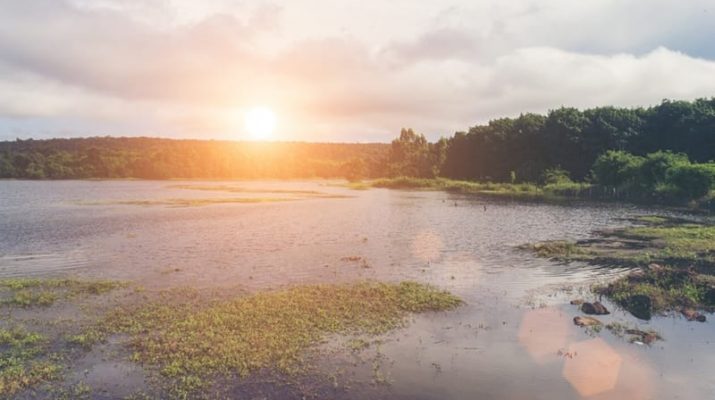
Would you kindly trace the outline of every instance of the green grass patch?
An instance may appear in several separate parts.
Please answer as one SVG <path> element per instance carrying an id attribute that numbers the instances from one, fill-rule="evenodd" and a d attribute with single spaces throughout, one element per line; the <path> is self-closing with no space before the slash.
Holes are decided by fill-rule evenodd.
<path id="1" fill-rule="evenodd" d="M 68 279 L 43 279 L 18 278 L 14 279 L 0 279 L 0 305 L 27 307 L 38 306 L 49 306 L 59 299 L 66 299 L 86 295 L 99 295 L 127 285 L 121 282 L 100 280 L 96 281 Z"/>
<path id="2" fill-rule="evenodd" d="M 454 180 L 442 178 L 423 178 L 397 177 L 391 178 L 378 179 L 365 184 L 373 187 L 397 189 L 436 190 L 441 190 L 456 193 L 489 195 L 499 197 L 504 197 L 528 200 L 555 200 L 590 196 L 591 184 L 568 182 L 550 184 L 542 186 L 531 183 L 501 183 Z"/>
<path id="3" fill-rule="evenodd" d="M 61 367 L 45 359 L 46 355 L 47 339 L 38 333 L 30 332 L 18 327 L 7 329 L 0 327 L 0 397 L 10 397 L 22 390 L 50 380 L 58 379 Z"/>
<path id="4" fill-rule="evenodd" d="M 535 252 L 538 257 L 548 258 L 562 260 L 573 260 L 577 255 L 580 259 L 589 254 L 588 250 L 578 246 L 575 242 L 563 241 L 549 241 L 545 242 L 541 242 L 533 244 L 529 244 L 522 247 L 530 249 Z"/>
<path id="5" fill-rule="evenodd" d="M 715 306 L 715 276 L 700 274 L 690 270 L 660 267 L 639 271 L 605 285 L 593 287 L 596 293 L 606 295 L 618 304 L 627 309 L 631 309 L 638 306 L 643 306 L 642 301 L 635 305 L 635 301 L 640 295 L 648 298 L 649 307 L 651 312 L 656 313 L 690 307 L 694 308 L 711 309 Z"/>
<path id="6" fill-rule="evenodd" d="M 639 318 L 649 319 L 652 314 L 686 308 L 715 310 L 715 225 L 661 216 L 647 216 L 633 219 L 641 225 L 597 233 L 598 238 L 579 242 L 557 241 L 532 244 L 521 246 L 531 250 L 538 256 L 565 261 L 582 261 L 605 266 L 640 267 L 636 271 L 611 283 L 592 288 L 595 292 L 607 296 Z"/>
<path id="7" fill-rule="evenodd" d="M 191 300 L 176 305 L 165 301 L 143 305 L 117 313 L 102 324 L 102 328 L 130 334 L 134 361 L 158 367 L 162 375 L 170 380 L 176 393 L 184 394 L 199 390 L 210 384 L 212 377 L 237 375 L 245 376 L 257 370 L 271 369 L 288 374 L 300 372 L 304 365 L 307 352 L 331 334 L 380 334 L 404 325 L 408 313 L 448 310 L 460 305 L 462 300 L 444 291 L 414 282 L 392 284 L 369 283 L 302 286 L 284 290 L 260 293 L 232 300 L 208 301 L 201 304 Z"/>

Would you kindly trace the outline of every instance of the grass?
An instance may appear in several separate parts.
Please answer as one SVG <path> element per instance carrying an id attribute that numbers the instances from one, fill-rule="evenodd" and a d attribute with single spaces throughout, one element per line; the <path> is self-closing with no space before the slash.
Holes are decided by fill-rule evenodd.
<path id="1" fill-rule="evenodd" d="M 656 341 L 664 340 L 662 336 L 656 331 L 651 329 L 643 330 L 637 328 L 617 321 L 615 321 L 605 325 L 606 329 L 610 331 L 614 336 L 625 339 L 628 334 L 628 341 L 632 343 L 638 341 L 647 344 L 651 344 Z"/>
<path id="2" fill-rule="evenodd" d="M 172 185 L 167 188 L 173 188 L 190 190 L 211 191 L 216 191 L 234 193 L 262 193 L 281 194 L 296 195 L 305 198 L 345 198 L 350 196 L 340 195 L 325 193 L 319 191 L 311 190 L 276 189 L 250 189 L 238 186 L 222 185 Z"/>
<path id="3" fill-rule="evenodd" d="M 607 296 L 620 305 L 627 309 L 635 307 L 633 303 L 638 296 L 644 296 L 649 299 L 651 312 L 655 313 L 691 307 L 696 308 L 715 308 L 715 297 L 711 294 L 715 289 L 715 276 L 699 274 L 691 270 L 686 270 L 675 268 L 655 268 L 645 270 L 638 273 L 632 274 L 605 285 L 593 287 L 595 292 Z"/>
<path id="4" fill-rule="evenodd" d="M 257 203 L 279 202 L 295 200 L 290 198 L 273 198 L 265 197 L 263 198 L 176 198 L 162 199 L 140 200 L 124 200 L 114 201 L 92 202 L 82 202 L 81 205 L 119 205 L 142 206 L 156 206 L 179 207 L 196 207 L 219 204 L 234 204 Z"/>
<path id="5" fill-rule="evenodd" d="M 63 339 L 57 336 L 55 329 L 59 324 L 54 321 L 44 321 L 40 319 L 31 319 L 26 322 L 42 328 L 48 331 L 35 332 L 29 331 L 12 318 L 12 312 L 4 318 L 0 327 L 0 398 L 9 398 L 24 390 L 32 388 L 43 383 L 62 378 L 64 356 L 68 354 L 69 349 L 65 348 Z M 59 299 L 79 299 L 89 295 L 102 295 L 127 284 L 114 281 L 96 281 L 69 279 L 46 279 L 16 278 L 0 280 L 0 303 L 6 307 L 20 307 L 25 308 L 37 306 L 50 307 Z M 67 329 L 75 329 L 73 325 Z"/>
<path id="6" fill-rule="evenodd" d="M 456 193 L 468 193 L 533 200 L 554 200 L 583 197 L 587 194 L 592 186 L 584 183 L 563 183 L 540 186 L 532 183 L 499 183 L 456 180 L 441 178 L 420 178 L 399 177 L 379 179 L 361 184 L 381 188 L 431 190 L 441 190 Z"/>
<path id="7" fill-rule="evenodd" d="M 285 194 L 308 195 L 324 195 L 320 192 L 311 190 L 300 190 L 278 189 L 250 189 L 238 186 L 222 185 L 171 185 L 167 188 L 172 188 L 189 190 L 212 191 L 217 191 L 235 193 L 268 193 Z"/>
<path id="8" fill-rule="evenodd" d="M 525 245 L 539 256 L 564 261 L 580 261 L 609 266 L 638 267 L 635 271 L 608 284 L 594 287 L 596 293 L 608 296 L 615 302 L 640 318 L 649 319 L 652 313 L 661 313 L 686 308 L 693 308 L 711 310 L 715 309 L 715 225 L 660 216 L 644 216 L 633 220 L 640 225 L 598 233 L 597 239 L 578 242 L 556 241 Z"/>
<path id="9" fill-rule="evenodd" d="M 103 328 L 131 334 L 132 360 L 157 367 L 163 376 L 171 381 L 171 389 L 178 398 L 206 388 L 216 376 L 245 376 L 255 371 L 270 369 L 289 374 L 299 373 L 304 366 L 308 351 L 331 334 L 362 334 L 377 335 L 402 326 L 408 313 L 449 310 L 462 304 L 457 297 L 429 286 L 412 282 L 392 284 L 370 282 L 353 284 L 302 286 L 279 291 L 264 292 L 233 300 L 209 302 L 201 305 L 191 301 L 179 305 L 163 302 L 148 304 L 115 314 L 102 324 Z M 77 342 L 82 343 L 84 338 L 77 338 Z"/>
<path id="10" fill-rule="evenodd" d="M 567 241 L 547 241 L 524 246 L 521 246 L 533 250 L 538 257 L 557 259 L 571 259 L 577 256 L 585 256 L 589 253 L 586 249 L 579 247 L 576 243 Z"/>
<path id="11" fill-rule="evenodd" d="M 46 381 L 57 379 L 61 370 L 60 366 L 50 361 L 45 360 L 47 340 L 44 336 L 34 332 L 30 332 L 18 327 L 8 329 L 0 328 L 0 368 L 0 397 L 10 397 L 22 390 Z"/>
<path id="12" fill-rule="evenodd" d="M 658 255 L 662 258 L 687 263 L 693 262 L 715 266 L 715 226 L 692 223 L 686 223 L 675 225 L 666 225 L 662 223 L 649 226 L 629 228 L 624 231 L 625 236 L 641 238 L 653 242 L 657 242 L 661 244 Z"/>
<path id="13" fill-rule="evenodd" d="M 372 282 L 349 284 L 308 285 L 247 295 L 236 291 L 200 292 L 189 288 L 164 291 L 158 294 L 136 291 L 129 297 L 114 297 L 115 302 L 99 307 L 90 318 L 66 324 L 50 321 L 30 320 L 44 331 L 33 332 L 7 326 L 17 323 L 10 314 L 0 329 L 0 398 L 15 396 L 25 390 L 54 393 L 65 386 L 50 381 L 61 379 L 65 370 L 71 370 L 71 361 L 113 336 L 122 338 L 120 344 L 129 354 L 129 359 L 147 368 L 158 388 L 171 398 L 190 398 L 230 383 L 232 379 L 260 372 L 285 376 L 314 373 L 312 361 L 320 355 L 320 344 L 337 334 L 356 339 L 345 341 L 346 351 L 355 352 L 369 346 L 369 338 L 405 325 L 410 313 L 450 310 L 462 304 L 460 298 L 431 286 L 413 282 L 395 284 Z M 7 307 L 39 306 L 38 293 L 52 293 L 55 299 L 77 299 L 81 296 L 107 293 L 126 284 L 110 281 L 87 281 L 68 279 L 1 279 L 0 288 L 7 295 L 30 292 L 29 302 L 6 302 Z"/>
<path id="14" fill-rule="evenodd" d="M 87 295 L 97 295 L 106 293 L 110 291 L 126 285 L 125 283 L 114 281 L 92 281 L 69 279 L 42 279 L 20 278 L 18 279 L 6 279 L 0 280 L 0 305 L 28 307 L 37 306 L 49 306 L 59 299 L 65 299 Z"/>

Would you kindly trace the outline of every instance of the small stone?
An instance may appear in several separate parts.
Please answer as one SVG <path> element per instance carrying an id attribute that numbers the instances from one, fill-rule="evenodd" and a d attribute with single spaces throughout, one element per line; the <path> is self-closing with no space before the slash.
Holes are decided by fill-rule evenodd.
<path id="1" fill-rule="evenodd" d="M 598 320 L 592 317 L 584 316 L 586 317 L 578 316 L 573 319 L 575 325 L 579 326 L 580 327 L 587 327 L 601 325 L 602 323 Z"/>
<path id="2" fill-rule="evenodd" d="M 692 308 L 682 308 L 681 312 L 685 318 L 689 321 L 693 321 L 704 322 L 706 321 L 706 317 Z"/>
<path id="3" fill-rule="evenodd" d="M 575 300 L 571 300 L 570 303 L 572 305 L 581 305 L 585 302 L 581 299 L 573 299 Z"/>

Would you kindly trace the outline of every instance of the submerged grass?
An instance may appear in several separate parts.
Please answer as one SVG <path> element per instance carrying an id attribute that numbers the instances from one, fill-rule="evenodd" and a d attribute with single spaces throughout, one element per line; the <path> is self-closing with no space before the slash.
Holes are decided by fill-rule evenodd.
<path id="1" fill-rule="evenodd" d="M 715 225 L 660 216 L 644 216 L 633 220 L 641 225 L 599 233 L 597 239 L 575 242 L 560 241 L 539 243 L 525 246 L 531 249 L 539 256 L 564 261 L 582 261 L 600 265 L 638 267 L 635 271 L 608 284 L 594 287 L 595 292 L 607 296 L 639 318 L 649 319 L 652 313 L 691 308 L 715 310 Z"/>
<path id="2" fill-rule="evenodd" d="M 11 328 L 0 328 L 0 377 L 0 397 L 10 397 L 22 390 L 40 383 L 58 378 L 61 368 L 60 366 L 46 359 L 47 339 L 43 336 L 34 332 L 29 332 L 19 326 Z"/>
<path id="3" fill-rule="evenodd" d="M 28 307 L 35 306 L 51 306 L 56 300 L 86 295 L 99 295 L 127 285 L 121 282 L 101 280 L 96 281 L 69 279 L 44 279 L 17 278 L 0 280 L 0 305 Z"/>
<path id="4" fill-rule="evenodd" d="M 235 290 L 202 292 L 187 288 L 151 293 L 136 291 L 112 298 L 114 302 L 100 306 L 91 317 L 67 325 L 31 319 L 41 330 L 29 333 L 10 315 L 0 326 L 0 398 L 11 397 L 27 389 L 47 394 L 64 387 L 62 382 L 42 383 L 61 379 L 71 363 L 98 343 L 115 337 L 128 353 L 130 360 L 144 365 L 159 385 L 155 387 L 171 398 L 190 398 L 215 389 L 237 377 L 244 377 L 255 372 L 288 376 L 313 372 L 311 361 L 320 354 L 320 344 L 335 334 L 362 337 L 381 334 L 405 324 L 409 313 L 449 310 L 461 305 L 461 300 L 448 292 L 415 282 L 393 284 L 372 282 L 302 286 L 247 295 Z M 85 281 L 69 279 L 0 279 L 0 290 L 6 294 L 31 293 L 31 299 L 38 293 L 51 292 L 55 299 L 76 299 L 84 295 L 106 293 L 125 284 L 111 281 Z M 40 305 L 39 300 L 7 302 L 6 306 Z M 353 341 L 347 350 L 354 351 L 365 346 L 363 342 Z"/>
<path id="5" fill-rule="evenodd" d="M 373 187 L 399 189 L 440 190 L 457 193 L 470 193 L 522 199 L 537 200 L 576 198 L 588 192 L 592 186 L 584 183 L 563 183 L 540 186 L 532 183 L 499 183 L 466 181 L 441 178 L 420 178 L 399 177 L 379 179 L 363 184 Z"/>
<path id="6" fill-rule="evenodd" d="M 661 268 L 648 268 L 605 285 L 593 287 L 595 292 L 610 297 L 613 301 L 627 309 L 644 308 L 646 313 L 655 313 L 686 308 L 693 308 L 712 309 L 715 305 L 715 277 L 687 270 L 659 267 Z"/>
<path id="7" fill-rule="evenodd" d="M 224 185 L 170 185 L 168 188 L 191 190 L 210 191 L 216 191 L 234 193 L 264 193 L 285 194 L 289 194 L 305 196 L 323 196 L 328 194 L 322 192 L 311 190 L 272 189 L 251 189 L 238 186 Z"/>
<path id="8" fill-rule="evenodd" d="M 232 375 L 245 376 L 254 371 L 272 369 L 289 374 L 300 372 L 308 350 L 331 334 L 380 334 L 403 325 L 408 313 L 449 310 L 461 305 L 461 300 L 447 292 L 414 282 L 392 284 L 370 283 L 304 286 L 278 291 L 261 293 L 233 300 L 208 303 L 200 307 L 191 302 L 180 305 L 163 303 L 145 305 L 116 314 L 103 324 L 103 328 L 130 333 L 134 360 L 158 367 L 164 377 L 173 382 L 173 391 L 180 397 L 209 385 L 212 377 Z"/>
<path id="9" fill-rule="evenodd" d="M 162 199 L 140 200 L 127 200 L 113 201 L 91 202 L 82 202 L 81 205 L 119 205 L 142 206 L 156 206 L 179 207 L 197 207 L 218 204 L 233 204 L 256 203 L 279 202 L 297 200 L 290 198 L 269 198 L 271 197 L 259 198 L 178 198 Z"/>

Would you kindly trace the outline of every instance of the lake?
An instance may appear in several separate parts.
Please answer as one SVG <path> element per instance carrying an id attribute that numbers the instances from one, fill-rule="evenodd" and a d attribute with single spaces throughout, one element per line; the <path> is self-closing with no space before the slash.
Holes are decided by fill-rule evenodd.
<path id="1" fill-rule="evenodd" d="M 429 191 L 351 190 L 337 182 L 271 181 L 223 182 L 135 181 L 1 181 L 0 186 L 0 277 L 52 277 L 61 276 L 125 280 L 153 289 L 189 286 L 196 288 L 241 288 L 252 292 L 300 284 L 370 280 L 394 282 L 410 280 L 431 284 L 460 296 L 467 304 L 454 311 L 413 316 L 408 326 L 384 336 L 371 352 L 376 352 L 385 384 L 371 382 L 372 363 L 344 354 L 325 359 L 322 368 L 340 370 L 350 377 L 352 389 L 343 392 L 345 398 L 502 399 L 638 399 L 711 398 L 715 392 L 714 324 L 694 323 L 675 315 L 641 321 L 602 298 L 612 314 L 601 319 L 605 322 L 616 321 L 658 331 L 665 339 L 650 346 L 632 343 L 607 331 L 595 332 L 574 326 L 572 320 L 580 312 L 568 302 L 576 298 L 594 299 L 588 286 L 621 275 L 625 270 L 577 264 L 565 265 L 545 260 L 517 247 L 522 244 L 546 240 L 587 238 L 596 230 L 628 225 L 627 218 L 642 215 L 672 215 L 671 211 L 616 204 L 550 204 L 521 202 Z M 89 372 L 88 380 L 105 389 L 101 398 L 121 398 L 126 394 L 106 380 L 124 379 L 117 371 L 103 372 L 100 359 L 81 367 Z M 134 386 L 130 367 L 125 373 Z"/>

